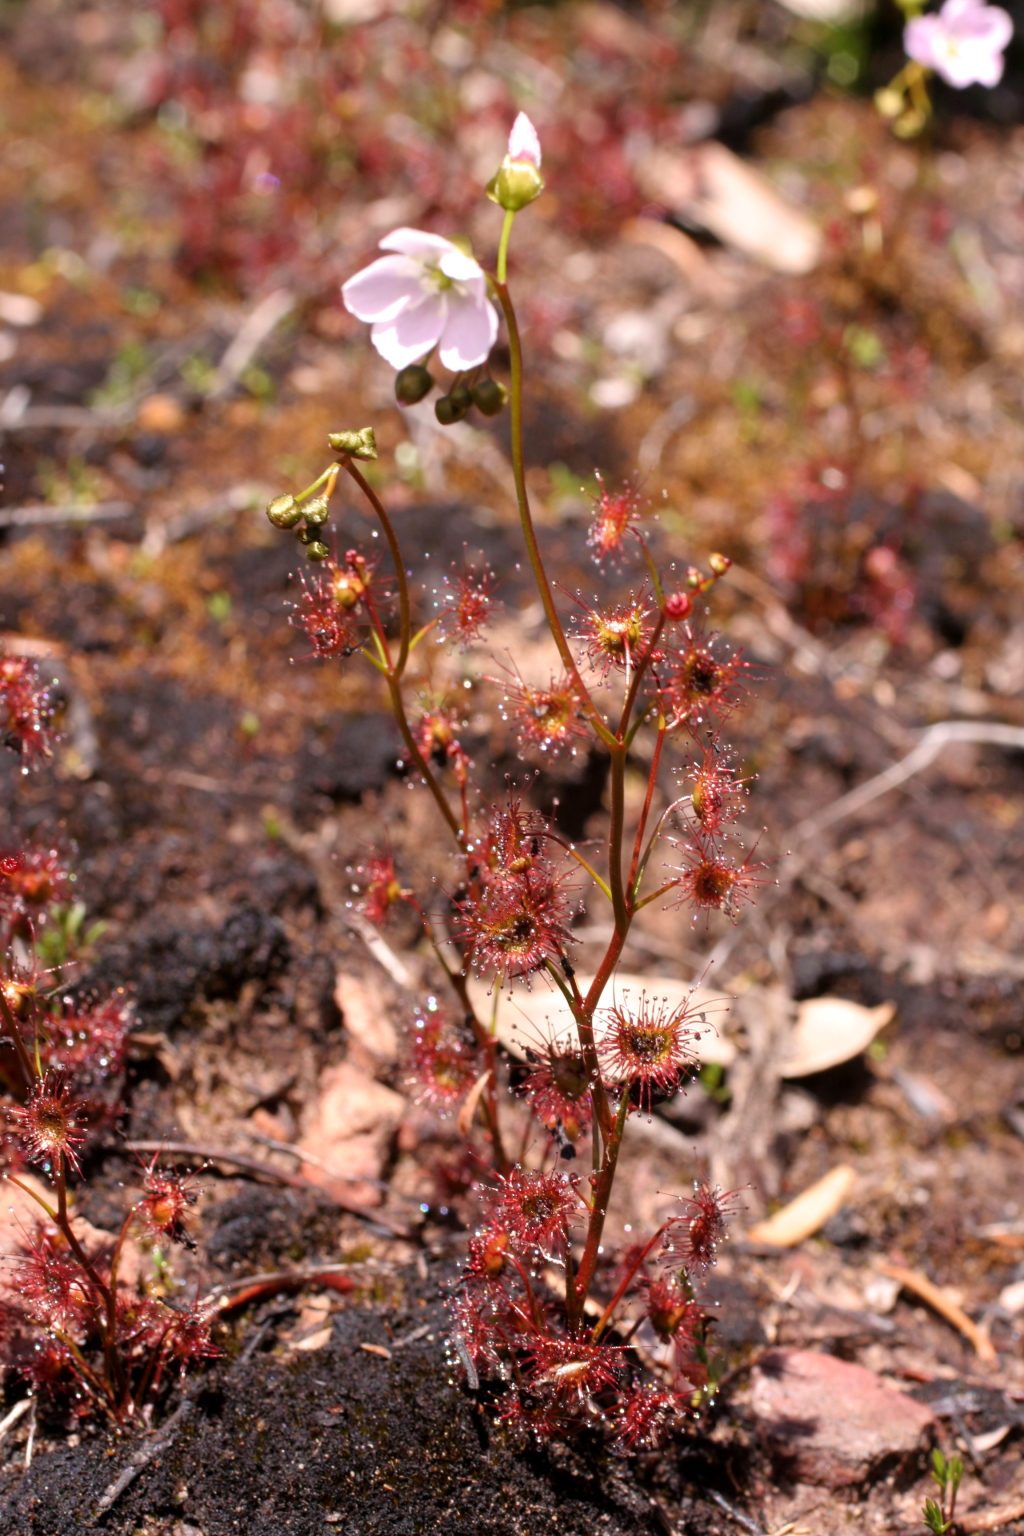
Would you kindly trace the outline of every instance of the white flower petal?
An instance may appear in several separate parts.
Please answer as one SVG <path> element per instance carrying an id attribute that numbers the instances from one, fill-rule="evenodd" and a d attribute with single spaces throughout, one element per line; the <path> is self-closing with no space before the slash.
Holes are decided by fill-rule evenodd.
<path id="1" fill-rule="evenodd" d="M 441 338 L 440 359 L 444 367 L 454 372 L 463 371 L 483 363 L 489 354 L 497 335 L 498 317 L 493 305 L 485 298 L 467 295 L 449 296 L 448 314 Z"/>
<path id="2" fill-rule="evenodd" d="M 347 310 L 359 319 L 367 322 L 386 321 L 392 319 L 423 292 L 423 269 L 420 263 L 404 255 L 392 255 L 378 259 L 346 281 L 341 288 L 343 302 Z"/>
<path id="3" fill-rule="evenodd" d="M 1001 52 L 1007 47 L 1013 35 L 1013 22 L 1009 14 L 1000 7 L 991 7 L 985 6 L 976 11 L 962 22 L 959 30 L 965 38 L 969 38 L 972 44 L 982 47 L 990 53 Z"/>
<path id="4" fill-rule="evenodd" d="M 437 343 L 445 330 L 449 312 L 449 297 L 444 294 L 428 294 L 419 302 L 406 308 L 393 319 L 375 324 L 371 331 L 371 340 L 378 353 L 397 371 L 423 358 Z"/>
<path id="5" fill-rule="evenodd" d="M 939 19 L 942 26 L 953 27 L 962 18 L 985 8 L 984 0 L 946 0 L 939 12 Z"/>
<path id="6" fill-rule="evenodd" d="M 931 15 L 913 18 L 907 24 L 904 31 L 904 48 L 909 58 L 927 68 L 938 68 L 937 60 L 941 55 L 941 46 L 945 39 L 945 33 L 938 16 Z"/>
<path id="7" fill-rule="evenodd" d="M 539 170 L 541 165 L 541 147 L 536 130 L 530 119 L 524 112 L 520 112 L 515 119 L 509 137 L 507 154 L 511 160 L 522 160 L 529 161 Z"/>
<path id="8" fill-rule="evenodd" d="M 395 251 L 420 260 L 437 264 L 441 257 L 457 249 L 451 242 L 443 237 L 427 232 L 404 227 L 391 232 L 379 242 L 380 248 L 387 251 Z"/>
<path id="9" fill-rule="evenodd" d="M 480 288 L 481 294 L 485 289 L 483 272 L 476 260 L 453 245 L 450 250 L 444 254 L 438 264 L 441 271 L 454 281 Z"/>
<path id="10" fill-rule="evenodd" d="M 999 7 L 985 5 L 982 0 L 946 0 L 938 14 L 914 18 L 907 25 L 904 35 L 904 45 L 909 57 L 926 67 L 933 69 L 952 86 L 961 89 L 975 83 L 993 87 L 1001 79 L 1004 67 L 1002 53 L 1013 35 L 1013 24 L 1009 14 Z"/>

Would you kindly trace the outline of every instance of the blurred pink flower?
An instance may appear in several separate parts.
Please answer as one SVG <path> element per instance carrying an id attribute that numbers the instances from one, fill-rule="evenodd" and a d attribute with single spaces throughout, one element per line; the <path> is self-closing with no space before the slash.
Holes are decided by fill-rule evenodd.
<path id="1" fill-rule="evenodd" d="M 496 339 L 498 324 L 497 312 L 487 296 L 486 276 L 478 263 L 450 241 L 434 234 L 402 227 L 380 240 L 380 248 L 392 253 L 377 260 L 345 282 L 341 291 L 346 310 L 371 326 L 371 340 L 378 353 L 397 370 L 422 359 L 440 342 L 440 361 L 449 371 L 460 372 L 484 363 Z"/>
<path id="2" fill-rule="evenodd" d="M 975 83 L 991 87 L 1000 82 L 1004 67 L 1003 51 L 1013 35 L 1013 23 L 1008 13 L 999 7 L 986 5 L 982 0 L 946 0 L 937 14 L 915 17 L 908 22 L 904 35 L 904 47 L 909 57 L 921 65 L 934 70 L 953 87 L 961 89 Z"/>
<path id="3" fill-rule="evenodd" d="M 539 170 L 541 165 L 541 148 L 537 132 L 529 117 L 521 111 L 515 119 L 509 137 L 507 153 L 508 159 L 512 161 L 527 161 Z"/>

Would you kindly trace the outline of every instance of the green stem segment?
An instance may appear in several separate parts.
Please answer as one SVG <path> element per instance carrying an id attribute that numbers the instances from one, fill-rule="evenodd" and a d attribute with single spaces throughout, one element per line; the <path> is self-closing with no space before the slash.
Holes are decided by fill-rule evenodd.
<path id="1" fill-rule="evenodd" d="M 341 463 L 350 476 L 360 488 L 379 519 L 387 541 L 395 569 L 399 601 L 400 627 L 399 654 L 394 666 L 394 672 L 398 678 L 403 674 L 409 653 L 411 636 L 411 609 L 407 577 L 398 540 L 393 526 L 381 500 L 351 459 L 345 458 Z"/>
<path id="2" fill-rule="evenodd" d="M 497 283 L 503 286 L 507 283 L 507 255 L 510 238 L 516 210 L 506 210 L 500 239 L 497 260 Z"/>
<path id="3" fill-rule="evenodd" d="M 499 279 L 496 288 L 508 329 L 511 361 L 511 383 L 510 396 L 512 465 L 523 536 L 535 581 L 549 628 L 577 696 L 602 741 L 611 749 L 615 743 L 615 738 L 594 703 L 581 677 L 560 621 L 544 566 L 534 526 L 525 479 L 522 408 L 523 364 L 521 340 L 514 308 L 505 283 Z"/>

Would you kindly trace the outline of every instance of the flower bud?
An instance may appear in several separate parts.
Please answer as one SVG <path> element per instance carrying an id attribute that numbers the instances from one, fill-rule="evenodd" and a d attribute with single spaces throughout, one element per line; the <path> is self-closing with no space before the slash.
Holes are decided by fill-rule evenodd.
<path id="1" fill-rule="evenodd" d="M 883 118 L 892 119 L 898 117 L 903 107 L 903 92 L 890 86 L 876 90 L 874 99 L 876 108 Z"/>
<path id="2" fill-rule="evenodd" d="M 377 451 L 373 427 L 367 427 L 356 431 L 346 431 L 328 434 L 328 445 L 337 453 L 363 460 L 373 460 L 377 458 Z"/>
<path id="3" fill-rule="evenodd" d="M 545 187 L 540 173 L 541 149 L 535 129 L 525 113 L 519 113 L 513 125 L 508 141 L 507 152 L 499 169 L 486 188 L 488 197 L 508 212 L 516 212 L 536 198 Z"/>
<path id="4" fill-rule="evenodd" d="M 427 369 L 421 364 L 410 364 L 400 370 L 395 377 L 395 395 L 398 402 L 408 406 L 414 405 L 426 397 L 434 386 L 435 381 Z"/>
<path id="5" fill-rule="evenodd" d="M 289 529 L 295 526 L 300 520 L 302 513 L 295 500 L 291 494 L 282 494 L 271 501 L 267 508 L 267 515 L 272 524 L 279 529 Z"/>
<path id="6" fill-rule="evenodd" d="M 302 514 L 308 527 L 318 528 L 327 520 L 329 513 L 329 504 L 323 497 L 315 497 L 306 503 L 302 508 Z"/>
<path id="7" fill-rule="evenodd" d="M 486 416 L 493 417 L 500 413 L 507 401 L 508 393 L 502 384 L 490 377 L 478 382 L 470 392 L 473 404 Z"/>
<path id="8" fill-rule="evenodd" d="M 702 573 L 698 567 L 692 565 L 687 567 L 686 574 L 686 581 L 691 590 L 696 589 L 701 589 L 704 579 Z"/>
<path id="9" fill-rule="evenodd" d="M 669 595 L 665 601 L 664 608 L 665 614 L 670 620 L 678 621 L 686 618 L 692 610 L 692 600 L 687 593 L 679 591 Z"/>
<path id="10" fill-rule="evenodd" d="M 329 547 L 321 540 L 314 537 L 307 543 L 306 548 L 307 557 L 312 561 L 318 563 L 324 561 L 329 557 L 330 553 Z"/>
<path id="11" fill-rule="evenodd" d="M 733 562 L 730 558 L 720 553 L 711 553 L 708 562 L 713 573 L 719 577 L 723 576 L 730 568 Z"/>
<path id="12" fill-rule="evenodd" d="M 494 202 L 509 212 L 517 212 L 537 198 L 544 189 L 545 184 L 538 168 L 526 160 L 513 160 L 506 154 L 498 171 L 486 186 L 486 195 Z"/>

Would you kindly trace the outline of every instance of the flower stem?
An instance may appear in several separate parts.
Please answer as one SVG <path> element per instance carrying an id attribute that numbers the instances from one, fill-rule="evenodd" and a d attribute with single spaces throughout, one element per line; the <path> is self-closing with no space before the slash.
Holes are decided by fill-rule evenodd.
<path id="1" fill-rule="evenodd" d="M 594 1199 L 583 1256 L 575 1280 L 574 1289 L 577 1310 L 581 1313 L 594 1276 L 607 1208 L 630 1104 L 628 1085 L 624 1084 L 611 1134 L 607 1136 L 604 1157 L 594 1190 Z"/>
<path id="2" fill-rule="evenodd" d="M 410 649 L 411 631 L 411 613 L 408 583 L 402 554 L 394 528 L 381 500 L 351 459 L 345 458 L 341 462 L 346 471 L 360 488 L 379 519 L 387 541 L 395 569 L 398 589 L 400 622 L 399 654 L 393 670 L 399 679 L 404 671 Z"/>
<path id="3" fill-rule="evenodd" d="M 523 536 L 535 581 L 549 628 L 576 693 L 598 735 L 610 749 L 616 741 L 593 701 L 580 675 L 557 612 L 536 536 L 525 480 L 522 410 L 523 368 L 521 340 L 513 303 L 504 282 L 498 281 L 497 290 L 508 328 L 511 362 L 511 385 L 510 396 L 512 465 Z"/>
<path id="4" fill-rule="evenodd" d="M 504 285 L 507 281 L 507 255 L 510 237 L 515 216 L 515 210 L 506 210 L 501 233 L 497 259 L 497 280 L 500 285 Z"/>
<path id="5" fill-rule="evenodd" d="M 610 1322 L 615 1310 L 644 1261 L 667 1230 L 667 1224 L 661 1226 L 643 1248 L 626 1273 L 617 1290 L 594 1327 L 591 1340 L 596 1344 Z"/>
<path id="6" fill-rule="evenodd" d="M 77 1261 L 89 1278 L 102 1301 L 106 1316 L 105 1325 L 101 1330 L 108 1391 L 113 1401 L 121 1405 L 128 1386 L 122 1362 L 117 1349 L 116 1291 L 104 1282 L 82 1247 L 71 1226 L 67 1208 L 66 1178 L 63 1154 L 58 1154 L 54 1165 L 53 1178 L 57 1201 L 56 1221 L 59 1228 Z"/>
<path id="7" fill-rule="evenodd" d="M 631 904 L 635 902 L 639 888 L 638 873 L 645 831 L 650 813 L 666 731 L 664 721 L 660 720 L 648 781 L 645 799 L 636 833 L 628 881 Z"/>

